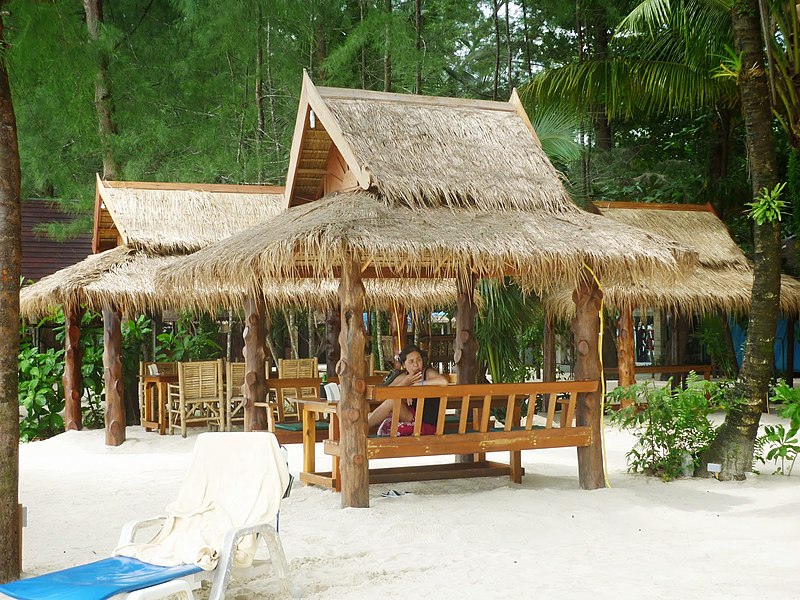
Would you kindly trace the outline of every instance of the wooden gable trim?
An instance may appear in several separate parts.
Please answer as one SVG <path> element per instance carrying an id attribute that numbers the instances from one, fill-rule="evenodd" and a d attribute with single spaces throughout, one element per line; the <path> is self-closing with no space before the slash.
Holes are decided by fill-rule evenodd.
<path id="1" fill-rule="evenodd" d="M 531 133 L 537 146 L 541 149 L 542 146 L 539 138 L 530 120 L 518 95 L 516 88 L 513 88 L 508 104 L 513 107 Z"/>
<path id="2" fill-rule="evenodd" d="M 373 102 L 388 102 L 398 104 L 409 104 L 433 106 L 443 106 L 457 108 L 465 108 L 506 112 L 513 112 L 514 108 L 509 103 L 494 101 L 419 95 L 384 92 L 356 89 L 328 87 L 314 88 L 322 99 L 329 98 L 360 100 L 367 100 Z"/>
<path id="3" fill-rule="evenodd" d="M 94 252 L 110 249 L 102 246 L 102 240 L 100 240 L 99 229 L 103 211 L 107 212 L 113 223 L 116 234 L 116 246 L 127 243 L 127 235 L 123 228 L 121 228 L 115 217 L 112 206 L 113 202 L 110 203 L 105 191 L 110 187 L 116 187 L 107 185 L 109 182 L 100 180 L 99 175 L 97 177 L 97 196 L 99 200 L 97 206 L 100 212 L 96 213 L 95 227 L 98 228 L 98 250 Z M 104 204 L 104 209 L 100 208 Z"/>
<path id="4" fill-rule="evenodd" d="M 124 189 L 191 191 L 218 193 L 261 194 L 268 194 L 283 195 L 285 188 L 281 186 L 253 185 L 223 184 L 195 183 L 163 182 L 110 181 L 109 181 L 103 181 L 105 187 Z"/>
<path id="5" fill-rule="evenodd" d="M 104 185 L 97 173 L 96 172 L 96 191 L 95 195 L 94 218 L 92 240 L 92 252 L 96 254 L 100 252 L 99 226 L 101 218 L 101 203 L 100 188 Z"/>
<path id="6" fill-rule="evenodd" d="M 365 190 L 369 188 L 371 181 L 368 171 L 362 168 L 352 149 L 345 139 L 337 121 L 326 105 L 307 73 L 304 70 L 303 83 L 295 128 L 285 191 L 286 206 L 290 207 L 300 203 L 295 202 L 294 194 L 300 159 L 303 150 L 305 126 L 310 111 L 314 111 L 316 118 L 323 125 L 329 136 L 333 145 L 340 153 L 355 177 L 359 187 Z"/>

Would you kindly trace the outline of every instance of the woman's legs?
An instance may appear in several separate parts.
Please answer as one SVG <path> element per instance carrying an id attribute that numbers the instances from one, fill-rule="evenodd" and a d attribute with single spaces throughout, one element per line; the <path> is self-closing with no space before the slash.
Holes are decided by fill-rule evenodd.
<path id="1" fill-rule="evenodd" d="M 369 428 L 376 427 L 392 414 L 395 400 L 391 399 L 387 399 L 369 414 L 368 421 Z M 409 422 L 414 419 L 414 415 L 405 402 L 400 401 L 400 409 L 399 422 Z"/>

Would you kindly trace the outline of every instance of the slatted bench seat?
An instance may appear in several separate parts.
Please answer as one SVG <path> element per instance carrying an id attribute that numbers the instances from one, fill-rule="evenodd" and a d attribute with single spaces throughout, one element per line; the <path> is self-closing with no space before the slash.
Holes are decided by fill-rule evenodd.
<path id="1" fill-rule="evenodd" d="M 578 394 L 596 392 L 599 382 L 595 381 L 434 386 L 390 387 L 375 388 L 374 402 L 391 399 L 398 405 L 410 398 L 417 400 L 417 411 L 420 415 L 426 402 L 439 401 L 436 430 L 432 435 L 421 435 L 421 420 L 416 421 L 413 435 L 398 436 L 398 410 L 394 409 L 390 435 L 385 437 L 370 436 L 367 440 L 367 459 L 413 457 L 443 455 L 476 455 L 476 462 L 414 467 L 370 469 L 370 483 L 486 475 L 508 474 L 513 482 L 522 483 L 521 451 L 530 449 L 589 446 L 592 442 L 591 427 L 574 425 L 575 406 Z M 315 474 L 328 476 L 333 487 L 340 488 L 338 467 L 341 450 L 338 440 L 338 428 L 334 425 L 331 438 L 324 441 L 324 452 L 334 457 L 331 474 Z M 540 394 L 546 399 L 553 397 L 556 401 L 548 402 L 544 426 L 535 424 L 535 402 L 529 402 Z M 487 452 L 509 451 L 510 461 L 507 465 L 484 460 Z M 458 411 L 457 429 L 450 431 L 446 425 L 447 412 L 450 408 Z M 506 417 L 499 427 L 491 420 L 492 409 L 504 409 Z M 561 409 L 560 427 L 555 421 L 557 404 Z M 522 410 L 526 402 L 531 410 Z M 325 477 L 316 478 L 324 483 Z"/>

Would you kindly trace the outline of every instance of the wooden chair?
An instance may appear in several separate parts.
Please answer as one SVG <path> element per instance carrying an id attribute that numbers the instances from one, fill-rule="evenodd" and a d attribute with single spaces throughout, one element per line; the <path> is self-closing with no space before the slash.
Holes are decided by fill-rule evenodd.
<path id="1" fill-rule="evenodd" d="M 277 390 L 276 399 L 278 407 L 278 421 L 284 421 L 287 417 L 299 420 L 299 414 L 296 404 L 290 400 L 294 398 L 308 399 L 319 398 L 319 389 L 303 387 L 299 389 L 295 388 L 281 388 Z M 318 378 L 318 362 L 316 357 L 306 359 L 278 359 L 278 379 Z"/>
<path id="2" fill-rule="evenodd" d="M 177 363 L 173 362 L 147 362 L 139 361 L 139 376 L 138 393 L 140 412 L 140 422 L 144 427 L 144 417 L 146 413 L 144 406 L 145 392 L 145 388 L 144 377 L 149 373 L 151 365 L 155 365 L 155 368 L 159 374 L 169 375 L 177 373 Z"/>
<path id="3" fill-rule="evenodd" d="M 232 431 L 233 420 L 243 425 L 244 421 L 244 402 L 243 387 L 245 383 L 246 370 L 244 362 L 226 362 L 225 377 L 226 398 L 225 411 L 226 418 L 225 423 L 226 431 Z M 268 380 L 271 368 L 270 361 L 266 360 L 266 376 Z"/>
<path id="4" fill-rule="evenodd" d="M 216 426 L 221 432 L 225 427 L 225 405 L 223 381 L 224 368 L 222 358 L 214 361 L 206 361 L 186 363 L 178 363 L 178 384 L 169 384 L 169 429 L 170 433 L 179 428 L 182 436 L 186 437 L 188 425 L 205 425 L 210 429 Z"/>

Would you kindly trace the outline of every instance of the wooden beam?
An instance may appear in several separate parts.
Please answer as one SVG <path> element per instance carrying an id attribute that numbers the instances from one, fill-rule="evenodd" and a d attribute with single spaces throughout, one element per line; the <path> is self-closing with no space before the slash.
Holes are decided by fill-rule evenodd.
<path id="1" fill-rule="evenodd" d="M 160 190 L 185 191 L 198 191 L 218 193 L 261 194 L 272 194 L 279 195 L 284 193 L 285 188 L 281 186 L 255 185 L 227 184 L 199 183 L 164 182 L 118 181 L 106 181 L 101 182 L 107 187 L 125 189 Z"/>
<path id="2" fill-rule="evenodd" d="M 83 353 L 80 344 L 80 332 L 81 318 L 84 312 L 82 307 L 64 307 L 65 329 L 65 341 L 64 370 L 62 381 L 65 397 L 65 431 L 82 429 L 82 423 L 81 400 L 83 392 L 82 372 L 81 370 Z"/>
<path id="3" fill-rule="evenodd" d="M 338 306 L 335 308 L 327 311 L 325 319 L 326 343 L 326 365 L 328 377 L 332 376 L 335 372 L 335 368 L 341 357 L 339 341 L 341 330 L 341 310 Z"/>
<path id="4" fill-rule="evenodd" d="M 478 346 L 474 331 L 477 308 L 474 301 L 474 292 L 476 281 L 475 275 L 470 275 L 467 279 L 457 278 L 457 298 L 456 331 L 454 343 L 454 360 L 456 367 L 458 384 L 477 384 L 478 370 L 477 354 Z"/>
<path id="5" fill-rule="evenodd" d="M 244 406 L 244 431 L 267 431 L 267 416 L 266 411 L 259 411 L 256 402 L 260 405 L 266 405 L 268 388 L 266 382 L 266 309 L 263 297 L 259 296 L 249 296 L 245 299 L 244 306 L 245 319 L 243 333 L 244 344 L 243 353 L 245 361 L 245 382 L 243 386 Z"/>
<path id="6" fill-rule="evenodd" d="M 120 446 L 126 439 L 126 425 L 123 380 L 121 320 L 121 313 L 115 308 L 105 305 L 102 310 L 104 329 L 104 346 L 103 355 L 106 408 L 105 415 L 105 433 L 106 445 L 113 446 Z"/>
<path id="7" fill-rule="evenodd" d="M 541 142 L 532 124 L 518 95 L 516 88 L 513 88 L 509 102 L 509 103 L 516 111 L 532 135 L 537 146 L 541 149 Z"/>
<path id="8" fill-rule="evenodd" d="M 601 210 L 606 209 L 642 209 L 653 210 L 674 211 L 709 212 L 714 213 L 713 207 L 709 204 L 671 204 L 649 203 L 623 202 L 599 201 L 593 201 L 593 205 Z"/>
<path id="9" fill-rule="evenodd" d="M 373 91 L 357 89 L 326 87 L 320 87 L 314 89 L 322 99 L 329 98 L 357 100 L 361 99 L 376 102 L 381 101 L 396 104 L 408 104 L 460 108 L 467 108 L 505 112 L 514 112 L 514 107 L 505 102 L 444 97 L 415 95 Z"/>
<path id="10" fill-rule="evenodd" d="M 543 367 L 542 380 L 545 382 L 552 382 L 556 381 L 556 354 L 555 333 L 553 319 L 553 315 L 547 311 L 544 320 L 543 343 Z"/>
<path id="11" fill-rule="evenodd" d="M 395 304 L 389 315 L 390 334 L 392 338 L 392 345 L 393 355 L 390 362 L 394 363 L 394 356 L 396 356 L 402 351 L 406 344 L 406 311 L 403 305 Z M 402 369 L 401 364 L 394 367 Z"/>
<path id="12" fill-rule="evenodd" d="M 341 314 L 341 332 L 340 336 L 341 358 L 336 368 L 341 388 L 341 399 L 339 403 L 341 461 L 340 465 L 342 492 L 341 502 L 343 507 L 369 507 L 369 474 L 367 454 L 367 428 L 368 406 L 365 395 L 365 351 L 366 335 L 363 319 L 365 293 L 358 262 L 352 258 L 343 263 L 339 291 Z"/>
<path id="13" fill-rule="evenodd" d="M 584 278 L 573 292 L 573 300 L 576 305 L 576 314 L 572 324 L 576 354 L 575 380 L 599 381 L 603 377 L 599 352 L 600 314 L 603 294 L 591 273 L 584 273 Z M 577 448 L 580 487 L 584 489 L 597 489 L 605 486 L 602 446 L 601 425 L 601 391 L 579 394 L 576 407 L 576 427 L 589 427 L 591 431 L 591 446 Z"/>

